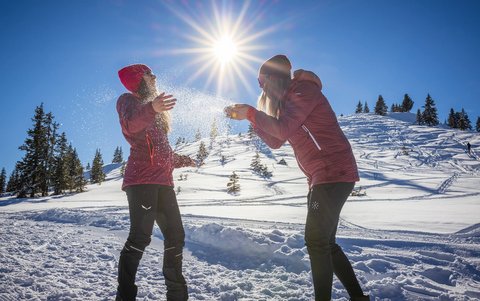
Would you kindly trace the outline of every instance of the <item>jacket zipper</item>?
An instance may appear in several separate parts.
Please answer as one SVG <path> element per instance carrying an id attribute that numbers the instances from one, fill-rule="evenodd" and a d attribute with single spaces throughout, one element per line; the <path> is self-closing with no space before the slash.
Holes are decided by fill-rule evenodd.
<path id="1" fill-rule="evenodd" d="M 151 165 L 153 165 L 154 151 L 153 145 L 152 144 L 151 139 L 148 133 L 146 133 L 146 138 L 149 151 L 150 161 Z"/>
<path id="2" fill-rule="evenodd" d="M 319 144 L 313 135 L 308 128 L 304 125 L 302 125 L 302 128 L 306 131 L 313 141 L 317 148 L 317 149 L 321 151 L 322 150 Z"/>

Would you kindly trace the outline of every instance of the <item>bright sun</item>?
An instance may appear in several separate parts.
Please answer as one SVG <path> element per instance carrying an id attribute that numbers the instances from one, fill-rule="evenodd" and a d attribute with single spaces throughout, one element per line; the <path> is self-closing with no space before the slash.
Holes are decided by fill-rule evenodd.
<path id="1" fill-rule="evenodd" d="M 217 86 L 215 90 L 217 94 L 236 92 L 240 85 L 246 88 L 248 92 L 255 93 L 251 85 L 251 78 L 256 76 L 258 66 L 263 60 L 253 55 L 253 52 L 267 47 L 257 44 L 258 40 L 276 29 L 276 25 L 265 29 L 254 28 L 261 19 L 261 12 L 249 13 L 250 1 L 238 2 L 233 1 L 229 3 L 243 3 L 241 8 L 222 5 L 221 10 L 216 6 L 217 2 L 211 1 L 211 16 L 207 16 L 205 7 L 202 7 L 202 18 L 200 18 L 196 10 L 191 7 L 182 11 L 177 7 L 169 6 L 172 12 L 188 25 L 193 31 L 185 34 L 185 38 L 193 43 L 192 47 L 171 50 L 173 54 L 185 54 L 192 55 L 193 59 L 189 63 L 194 71 L 187 83 L 198 79 L 205 80 L 205 89 L 209 89 L 212 85 Z"/>
<path id="2" fill-rule="evenodd" d="M 228 36 L 224 36 L 214 44 L 213 51 L 214 54 L 221 63 L 224 64 L 231 62 L 235 57 L 237 54 L 237 47 L 235 43 L 232 38 Z"/>

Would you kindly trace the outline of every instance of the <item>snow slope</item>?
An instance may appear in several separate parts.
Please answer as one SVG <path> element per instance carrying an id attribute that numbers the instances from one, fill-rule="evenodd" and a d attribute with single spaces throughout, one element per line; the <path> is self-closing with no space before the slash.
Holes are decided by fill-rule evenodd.
<path id="1" fill-rule="evenodd" d="M 440 128 L 430 128 L 412 125 L 409 116 L 400 114 L 384 117 L 368 114 L 359 114 L 338 118 L 353 147 L 361 175 L 358 185 L 367 195 L 351 197 L 344 207 L 337 239 L 352 262 L 363 286 L 375 300 L 480 300 L 480 187 L 479 134 Z M 186 231 L 185 274 L 188 281 L 191 300 L 309 300 L 313 298 L 308 259 L 303 239 L 307 188 L 305 179 L 297 167 L 291 148 L 287 145 L 277 150 L 271 150 L 258 140 L 238 135 L 217 137 L 204 166 L 197 168 L 184 168 L 175 171 L 176 188 Z M 125 194 L 120 190 L 121 180 L 118 165 L 109 165 L 107 181 L 100 185 L 89 185 L 86 193 L 55 197 L 28 199 L 0 198 L 0 222 L 3 226 L 0 237 L 0 300 L 112 300 L 115 293 L 116 269 L 119 252 L 128 234 L 129 221 Z M 156 227 L 153 240 L 144 257 L 138 274 L 139 300 L 163 300 L 165 291 L 161 272 L 162 250 L 162 235 Z M 261 160 L 273 173 L 272 179 L 263 179 L 248 168 L 256 151 L 260 151 Z M 241 191 L 237 196 L 226 193 L 228 178 L 234 170 L 240 177 Z M 199 141 L 179 146 L 177 152 L 194 156 L 198 149 Z M 333 300 L 348 300 L 348 296 L 335 278 Z M 467 140 L 473 145 L 472 155 L 464 152 Z M 288 165 L 276 164 L 282 158 Z M 224 165 L 220 159 L 223 154 L 227 159 Z"/>

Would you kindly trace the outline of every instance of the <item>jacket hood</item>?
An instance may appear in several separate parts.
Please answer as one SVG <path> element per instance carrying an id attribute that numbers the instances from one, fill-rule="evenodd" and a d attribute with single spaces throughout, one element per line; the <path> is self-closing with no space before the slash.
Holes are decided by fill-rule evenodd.
<path id="1" fill-rule="evenodd" d="M 293 79 L 295 82 L 304 81 L 310 81 L 314 83 L 321 89 L 322 89 L 322 84 L 320 78 L 314 73 L 313 72 L 301 69 L 297 69 L 299 70 L 295 70 L 293 74 Z"/>

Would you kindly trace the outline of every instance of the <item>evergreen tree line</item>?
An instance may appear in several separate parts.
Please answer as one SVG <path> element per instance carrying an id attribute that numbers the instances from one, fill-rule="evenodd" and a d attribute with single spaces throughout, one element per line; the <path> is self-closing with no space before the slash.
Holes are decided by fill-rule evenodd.
<path id="1" fill-rule="evenodd" d="M 416 115 L 416 123 L 420 125 L 435 126 L 439 124 L 438 113 L 435 102 L 431 96 L 428 93 L 423 106 L 422 105 L 423 110 L 418 109 Z M 456 112 L 451 108 L 446 124 L 452 128 L 457 128 L 463 130 L 472 130 L 472 124 L 467 114 L 463 108 L 460 112 Z M 390 111 L 393 112 L 410 112 L 413 107 L 414 102 L 407 93 L 405 95 L 401 104 L 392 104 Z M 384 116 L 388 113 L 388 108 L 381 94 L 379 95 L 374 110 L 375 114 Z M 363 103 L 359 101 L 356 108 L 355 113 L 370 113 L 367 102 Z M 480 133 L 480 117 L 478 117 L 476 123 L 475 130 Z"/>
<path id="2" fill-rule="evenodd" d="M 22 159 L 16 163 L 7 183 L 6 191 L 13 193 L 18 197 L 35 197 L 36 195 L 47 196 L 52 189 L 54 194 L 60 194 L 70 191 L 80 192 L 84 190 L 86 182 L 83 176 L 83 168 L 75 148 L 68 141 L 65 132 L 59 133 L 59 124 L 54 121 L 54 115 L 50 112 L 46 113 L 42 104 L 36 107 L 34 115 L 32 119 L 33 125 L 27 132 L 27 137 L 19 149 L 25 152 Z"/>
<path id="3" fill-rule="evenodd" d="M 74 192 L 83 192 L 87 181 L 84 176 L 84 170 L 76 150 L 68 140 L 65 132 L 59 132 L 59 126 L 51 112 L 45 112 L 43 104 L 36 107 L 32 121 L 33 125 L 27 132 L 27 137 L 24 142 L 19 148 L 24 154 L 21 160 L 16 162 L 15 166 L 7 182 L 5 167 L 0 171 L 0 193 L 10 192 L 20 198 L 25 197 L 46 196 L 51 193 L 57 195 Z M 106 178 L 103 169 L 103 160 L 99 149 L 97 148 L 91 169 L 89 163 L 86 169 L 90 171 L 90 177 L 91 183 L 101 183 Z M 116 147 L 112 163 L 123 163 L 123 153 L 121 147 Z"/>
<path id="4" fill-rule="evenodd" d="M 467 113 L 465 112 L 464 108 L 459 112 L 455 112 L 453 108 L 451 108 L 450 111 L 447 121 L 447 125 L 451 128 L 456 128 L 462 130 L 472 130 L 472 125 Z M 478 119 L 477 117 L 476 132 L 480 131 L 479 125 L 480 121 L 480 116 Z"/>
<path id="5" fill-rule="evenodd" d="M 410 112 L 413 107 L 414 102 L 408 94 L 405 94 L 402 103 L 398 104 L 394 103 L 391 108 L 391 112 Z M 383 116 L 387 114 L 388 108 L 382 96 L 383 95 L 379 95 L 374 108 L 374 113 L 378 115 L 382 115 Z M 355 113 L 370 113 L 370 110 L 366 101 L 363 105 L 361 101 L 359 101 L 356 108 Z"/>

